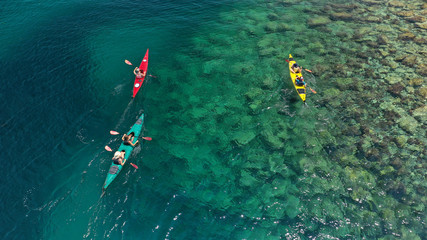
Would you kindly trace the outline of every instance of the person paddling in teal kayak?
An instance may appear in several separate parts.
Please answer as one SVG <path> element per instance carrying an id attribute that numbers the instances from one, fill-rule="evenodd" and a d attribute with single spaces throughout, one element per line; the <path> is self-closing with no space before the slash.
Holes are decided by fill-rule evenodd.
<path id="1" fill-rule="evenodd" d="M 136 147 L 135 146 L 139 141 L 137 140 L 134 145 L 134 142 L 133 144 L 134 138 L 134 134 L 133 132 L 128 135 L 124 134 L 122 137 L 122 140 L 125 145 L 131 145 L 132 147 Z"/>
<path id="2" fill-rule="evenodd" d="M 112 159 L 114 163 L 114 164 L 121 165 L 123 166 L 125 161 L 124 156 L 125 158 L 125 152 L 124 150 L 120 151 L 122 152 L 116 151 L 113 158 Z"/>
<path id="3" fill-rule="evenodd" d="M 140 72 L 142 71 L 137 67 L 134 69 L 134 73 L 137 78 L 141 78 L 145 77 L 146 73 L 144 71 Z"/>

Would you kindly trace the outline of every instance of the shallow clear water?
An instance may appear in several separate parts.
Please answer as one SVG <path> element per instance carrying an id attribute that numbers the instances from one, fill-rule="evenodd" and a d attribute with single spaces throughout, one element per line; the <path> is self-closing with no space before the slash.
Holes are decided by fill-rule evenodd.
<path id="1" fill-rule="evenodd" d="M 393 40 L 404 27 L 425 39 L 427 33 L 405 19 L 395 17 L 399 10 L 421 11 L 421 3 L 416 1 L 410 6 L 385 6 L 366 0 L 350 3 L 307 1 L 297 3 L 289 1 L 197 1 L 182 3 L 167 1 L 133 2 L 29 1 L 22 3 L 3 1 L 0 5 L 0 64 L 1 134 L 0 145 L 5 173 L 1 178 L 2 217 L 0 235 L 6 239 L 326 239 L 424 238 L 425 234 L 425 118 L 423 85 L 413 79 L 421 79 L 422 45 L 414 41 L 390 41 L 385 45 L 375 46 L 379 34 Z M 104 150 L 105 144 L 115 149 L 121 144 L 118 137 L 109 135 L 109 130 L 126 132 L 143 111 L 146 115 L 143 134 L 154 138 L 135 149 L 129 161 L 139 165 L 138 171 L 127 165 L 101 199 L 101 189 L 113 154 Z M 307 105 L 303 105 L 292 86 L 286 59 L 290 52 L 303 67 L 313 69 L 313 74 L 303 72 L 309 85 L 317 94 L 308 90 Z M 124 64 L 125 58 L 137 65 L 149 47 L 149 76 L 135 99 L 131 99 L 134 67 Z M 420 53 L 413 67 L 406 56 L 392 66 L 402 46 L 410 53 Z M 406 78 L 414 83 L 402 90 L 395 78 L 401 78 L 402 69 L 407 69 Z M 383 23 L 372 17 L 384 15 Z M 377 31 L 373 34 L 365 33 L 372 29 Z"/>

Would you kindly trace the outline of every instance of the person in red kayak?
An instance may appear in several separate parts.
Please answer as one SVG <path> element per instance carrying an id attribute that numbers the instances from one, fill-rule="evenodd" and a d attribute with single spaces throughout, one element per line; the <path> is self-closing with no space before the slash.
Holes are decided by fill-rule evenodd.
<path id="1" fill-rule="evenodd" d="M 301 73 L 302 71 L 302 67 L 301 67 L 296 63 L 294 63 L 291 67 L 291 69 L 290 69 L 292 73 L 296 74 L 297 73 Z"/>
<path id="2" fill-rule="evenodd" d="M 133 142 L 134 138 L 134 134 L 133 132 L 128 135 L 124 134 L 122 137 L 122 140 L 125 145 L 131 145 L 132 147 L 136 147 L 134 146 L 138 143 L 138 139 L 135 143 L 134 145 Z"/>
<path id="3" fill-rule="evenodd" d="M 146 73 L 144 71 L 140 72 L 142 71 L 137 67 L 134 69 L 134 73 L 137 78 L 141 78 L 145 77 Z"/>
<path id="4" fill-rule="evenodd" d="M 121 165 L 123 166 L 125 161 L 127 161 L 123 158 L 125 157 L 125 152 L 124 150 L 120 151 L 122 152 L 116 151 L 113 158 L 112 159 L 114 163 L 114 164 Z"/>

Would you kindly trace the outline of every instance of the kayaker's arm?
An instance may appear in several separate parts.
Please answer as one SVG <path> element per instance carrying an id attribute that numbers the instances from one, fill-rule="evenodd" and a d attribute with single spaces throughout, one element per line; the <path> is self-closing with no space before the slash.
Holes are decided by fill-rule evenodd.
<path id="1" fill-rule="evenodd" d="M 134 147 L 136 146 L 136 145 L 139 141 L 137 140 L 134 144 L 133 142 L 129 142 L 133 148 Z"/>
<path id="2" fill-rule="evenodd" d="M 122 141 L 124 141 L 124 138 L 126 134 L 125 133 L 122 137 Z"/>

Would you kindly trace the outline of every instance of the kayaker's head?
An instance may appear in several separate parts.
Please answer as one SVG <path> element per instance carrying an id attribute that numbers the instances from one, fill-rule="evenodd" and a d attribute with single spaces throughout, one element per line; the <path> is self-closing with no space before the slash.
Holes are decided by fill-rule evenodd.
<path id="1" fill-rule="evenodd" d="M 295 64 L 294 62 L 293 67 L 298 68 L 299 66 L 296 62 Z"/>
<path id="2" fill-rule="evenodd" d="M 121 155 L 119 151 L 116 151 L 114 155 L 113 159 L 118 159 L 120 156 Z"/>
<path id="3" fill-rule="evenodd" d="M 140 72 L 140 70 L 137 66 L 136 71 L 136 72 Z"/>

